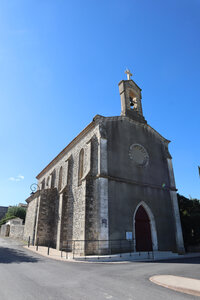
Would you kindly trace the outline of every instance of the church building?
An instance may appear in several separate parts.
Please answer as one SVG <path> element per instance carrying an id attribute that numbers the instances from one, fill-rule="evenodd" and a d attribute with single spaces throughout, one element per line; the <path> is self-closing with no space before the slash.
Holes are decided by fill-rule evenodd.
<path id="1" fill-rule="evenodd" d="M 93 242 L 97 241 L 101 243 L 101 253 L 108 253 L 111 241 L 128 241 L 132 243 L 134 251 L 170 251 L 183 253 L 184 249 L 175 182 L 173 173 L 172 160 L 168 147 L 170 141 L 166 139 L 148 124 L 143 115 L 141 89 L 131 78 L 132 74 L 127 70 L 127 80 L 119 81 L 119 90 L 121 101 L 121 116 L 105 117 L 97 114 L 88 126 L 82 131 L 37 175 L 38 189 L 26 200 L 28 204 L 24 235 L 25 240 L 31 239 L 32 244 L 47 245 L 50 241 L 52 246 L 58 249 L 72 247 L 72 241 L 81 242 L 80 254 L 94 254 L 98 251 Z"/>

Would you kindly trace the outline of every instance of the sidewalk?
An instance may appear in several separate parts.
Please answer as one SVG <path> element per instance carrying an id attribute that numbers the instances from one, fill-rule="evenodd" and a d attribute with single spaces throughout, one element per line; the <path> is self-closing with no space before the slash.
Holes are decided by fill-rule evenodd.
<path id="1" fill-rule="evenodd" d="M 174 259 L 178 259 L 196 257 L 200 257 L 200 253 L 190 253 L 182 255 L 178 255 L 177 253 L 167 252 L 161 252 L 157 251 L 152 254 L 152 252 L 149 253 L 147 252 L 138 253 L 140 252 L 130 253 L 132 254 L 128 253 L 108 255 L 100 255 L 80 256 L 76 256 L 72 254 L 74 253 L 68 253 L 59 251 L 53 248 L 49 248 L 49 256 L 48 253 L 48 247 L 40 246 L 38 246 L 38 252 L 36 246 L 31 246 L 31 244 L 28 248 L 28 246 L 24 246 L 24 248 L 49 258 L 61 261 L 70 262 L 77 262 L 100 263 L 122 263 L 134 261 L 154 261 Z"/>
<path id="2" fill-rule="evenodd" d="M 200 296 L 200 280 L 189 278 L 177 276 L 169 275 L 160 275 L 156 276 L 150 277 L 150 281 L 161 286 L 177 291 L 196 296 Z"/>

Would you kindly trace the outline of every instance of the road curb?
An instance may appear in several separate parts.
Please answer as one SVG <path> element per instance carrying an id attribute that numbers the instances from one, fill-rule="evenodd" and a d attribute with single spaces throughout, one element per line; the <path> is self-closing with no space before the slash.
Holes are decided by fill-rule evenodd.
<path id="1" fill-rule="evenodd" d="M 35 253 L 41 255 L 50 259 L 53 259 L 59 261 L 76 263 L 80 263 L 109 264 L 123 264 L 136 262 L 148 262 L 155 263 L 160 261 L 164 261 L 177 259 L 188 258 L 196 257 L 200 257 L 200 254 L 196 255 L 180 256 L 181 257 L 169 258 L 162 258 L 151 260 L 153 259 L 147 259 L 143 258 L 139 259 L 130 259 L 130 257 L 124 257 L 120 259 L 116 260 L 111 257 L 109 259 L 107 258 L 100 258 L 98 259 L 97 257 L 92 259 L 88 257 L 89 258 L 83 259 L 85 258 L 79 259 L 81 258 L 70 258 L 66 259 L 64 255 L 61 257 L 60 251 L 55 252 L 55 249 L 53 249 L 54 253 L 53 255 L 51 252 L 52 249 L 50 249 L 50 253 L 51 254 L 47 255 L 47 247 L 41 247 L 46 249 L 42 251 L 40 246 L 37 252 L 35 245 L 33 249 L 33 247 L 23 246 L 25 249 Z"/>

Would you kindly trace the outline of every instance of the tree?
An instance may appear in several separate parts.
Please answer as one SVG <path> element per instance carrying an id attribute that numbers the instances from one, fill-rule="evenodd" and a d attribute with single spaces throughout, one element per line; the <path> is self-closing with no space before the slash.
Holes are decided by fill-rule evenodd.
<path id="1" fill-rule="evenodd" d="M 13 217 L 13 216 L 16 217 L 23 219 L 23 221 L 25 221 L 26 213 L 26 209 L 22 207 L 14 206 L 10 207 L 9 207 L 7 212 L 5 216 L 6 218 Z"/>
<path id="2" fill-rule="evenodd" d="M 184 243 L 186 248 L 190 245 L 195 245 L 200 244 L 200 200 L 196 199 L 189 199 L 181 195 L 177 194 L 178 198 L 180 214 L 181 221 L 183 234 Z"/>

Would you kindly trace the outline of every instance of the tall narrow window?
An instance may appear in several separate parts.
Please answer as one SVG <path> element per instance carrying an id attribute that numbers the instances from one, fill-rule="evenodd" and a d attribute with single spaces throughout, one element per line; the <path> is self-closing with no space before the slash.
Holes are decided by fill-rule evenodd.
<path id="1" fill-rule="evenodd" d="M 63 169 L 61 165 L 59 172 L 59 176 L 58 189 L 60 191 L 62 187 L 62 183 Z"/>
<path id="2" fill-rule="evenodd" d="M 46 182 L 46 185 L 49 189 L 49 182 L 50 178 L 49 175 Z"/>
<path id="3" fill-rule="evenodd" d="M 55 186 L 55 184 L 56 172 L 54 169 L 53 172 L 51 174 L 52 178 L 51 183 L 51 188 L 54 188 Z"/>
<path id="4" fill-rule="evenodd" d="M 45 179 L 43 179 L 41 188 L 44 189 L 45 189 Z"/>
<path id="5" fill-rule="evenodd" d="M 81 149 L 79 156 L 79 162 L 78 177 L 78 185 L 82 184 L 81 183 L 81 180 L 83 176 L 84 159 L 84 149 Z"/>

